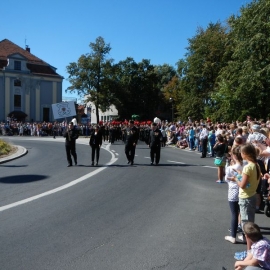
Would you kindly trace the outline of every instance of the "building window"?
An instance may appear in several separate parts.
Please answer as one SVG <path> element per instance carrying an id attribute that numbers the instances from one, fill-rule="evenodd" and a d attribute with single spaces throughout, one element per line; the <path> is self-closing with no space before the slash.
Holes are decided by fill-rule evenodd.
<path id="1" fill-rule="evenodd" d="M 21 81 L 18 79 L 17 78 L 14 82 L 14 86 L 18 86 L 21 87 Z"/>
<path id="2" fill-rule="evenodd" d="M 14 61 L 14 70 L 21 70 L 21 61 Z"/>
<path id="3" fill-rule="evenodd" d="M 14 107 L 21 107 L 21 95 L 14 95 Z"/>

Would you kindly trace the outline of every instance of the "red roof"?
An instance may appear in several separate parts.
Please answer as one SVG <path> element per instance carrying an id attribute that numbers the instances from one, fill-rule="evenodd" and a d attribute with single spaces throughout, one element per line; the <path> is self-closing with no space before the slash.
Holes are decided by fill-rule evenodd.
<path id="1" fill-rule="evenodd" d="M 7 39 L 3 39 L 5 40 L 0 41 L 0 70 L 2 70 L 7 64 L 7 60 L 11 54 L 19 54 L 23 56 L 27 59 L 27 68 L 31 70 L 32 73 L 38 73 L 46 75 L 46 74 L 51 75 L 55 75 L 59 76 L 60 75 L 56 73 L 54 69 L 50 67 L 50 65 L 39 58 L 32 54 L 28 51 L 27 50 L 20 47 Z"/>

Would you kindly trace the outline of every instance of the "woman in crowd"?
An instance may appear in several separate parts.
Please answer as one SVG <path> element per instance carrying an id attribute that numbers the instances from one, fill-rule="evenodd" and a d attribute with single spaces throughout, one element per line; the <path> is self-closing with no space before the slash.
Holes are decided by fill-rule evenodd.
<path id="1" fill-rule="evenodd" d="M 232 159 L 231 161 L 232 165 L 227 167 L 226 169 L 226 173 L 225 180 L 228 184 L 228 199 L 231 212 L 231 226 L 230 228 L 231 236 L 225 236 L 225 240 L 226 240 L 232 243 L 236 243 L 236 233 L 242 231 L 239 227 L 241 227 L 239 215 L 239 203 L 238 205 L 239 197 L 239 188 L 237 184 L 234 180 L 234 176 L 242 173 L 243 165 L 243 160 L 241 155 L 240 146 L 237 146 L 232 148 L 231 155 Z"/>
<path id="2" fill-rule="evenodd" d="M 223 179 L 224 175 L 224 168 L 226 164 L 226 156 L 228 152 L 228 148 L 224 138 L 220 133 L 217 137 L 217 141 L 213 148 L 216 154 L 216 158 L 218 158 L 222 159 L 222 161 L 220 165 L 217 165 L 218 169 L 218 180 L 215 182 L 220 183 L 224 183 Z"/>
<path id="3" fill-rule="evenodd" d="M 259 182 L 261 175 L 261 171 L 259 166 L 257 162 L 257 153 L 255 147 L 250 143 L 241 146 L 241 155 L 243 159 L 247 161 L 247 163 L 244 167 L 242 173 L 242 178 L 233 177 L 233 181 L 235 181 L 239 187 L 239 202 L 240 212 L 242 223 L 242 229 L 244 223 L 250 221 L 255 223 L 256 201 L 257 199 L 256 192 Z M 247 251 L 242 252 L 238 252 L 234 255 L 236 259 L 244 259 L 247 255 Z M 251 247 L 249 243 L 247 243 L 247 250 L 250 250 Z M 242 234 L 243 242 L 245 236 Z"/>

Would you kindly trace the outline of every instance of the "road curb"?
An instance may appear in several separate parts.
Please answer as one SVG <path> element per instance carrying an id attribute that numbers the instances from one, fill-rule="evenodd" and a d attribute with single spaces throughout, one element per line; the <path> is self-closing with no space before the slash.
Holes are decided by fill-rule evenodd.
<path id="1" fill-rule="evenodd" d="M 23 156 L 27 154 L 28 152 L 28 150 L 27 149 L 23 147 L 18 145 L 14 145 L 17 149 L 16 153 L 13 154 L 9 156 L 2 158 L 0 158 L 0 164 L 8 162 L 14 160 Z"/>

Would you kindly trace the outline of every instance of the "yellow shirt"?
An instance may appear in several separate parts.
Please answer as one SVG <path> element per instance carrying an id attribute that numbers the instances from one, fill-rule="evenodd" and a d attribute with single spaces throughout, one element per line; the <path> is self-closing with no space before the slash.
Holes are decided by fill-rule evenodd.
<path id="1" fill-rule="evenodd" d="M 255 195 L 256 194 L 256 190 L 258 186 L 259 182 L 257 175 L 257 173 L 256 164 L 252 163 L 248 163 L 248 164 L 244 166 L 242 173 L 248 175 L 248 183 L 251 185 L 242 189 L 243 188 L 239 188 L 239 198 L 243 198 L 244 199 L 249 198 Z"/>

